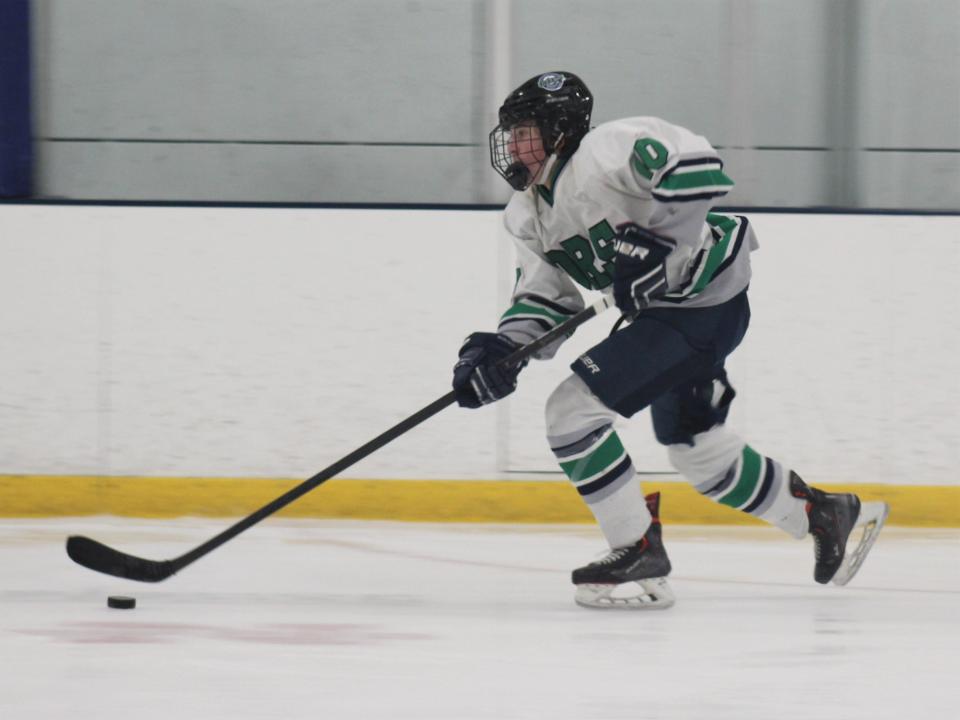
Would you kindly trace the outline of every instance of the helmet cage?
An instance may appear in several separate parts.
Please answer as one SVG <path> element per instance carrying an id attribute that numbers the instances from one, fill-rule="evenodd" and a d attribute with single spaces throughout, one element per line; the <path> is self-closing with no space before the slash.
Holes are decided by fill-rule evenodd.
<path id="1" fill-rule="evenodd" d="M 490 132 L 489 140 L 491 164 L 498 174 L 506 180 L 514 190 L 525 190 L 531 183 L 533 179 L 530 172 L 524 164 L 512 156 L 509 150 L 513 128 L 516 127 L 516 123 L 506 126 L 501 123 Z M 543 144 L 547 157 L 551 154 L 552 150 L 544 139 Z"/>
<path id="2" fill-rule="evenodd" d="M 576 150 L 583 136 L 588 132 L 592 107 L 592 95 L 584 83 L 572 73 L 560 72 L 549 72 L 530 79 L 511 93 L 499 109 L 499 123 L 489 135 L 491 165 L 516 190 L 527 189 L 533 180 L 525 166 L 510 155 L 508 148 L 511 130 L 521 122 L 532 121 L 539 128 L 544 150 L 548 156 L 556 152 L 568 157 Z"/>

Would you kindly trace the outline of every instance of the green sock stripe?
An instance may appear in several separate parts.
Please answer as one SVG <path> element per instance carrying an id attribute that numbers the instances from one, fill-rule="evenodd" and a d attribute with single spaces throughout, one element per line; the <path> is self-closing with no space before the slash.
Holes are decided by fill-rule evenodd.
<path id="1" fill-rule="evenodd" d="M 612 432 L 596 449 L 585 455 L 573 460 L 560 462 L 561 467 L 570 480 L 576 482 L 601 474 L 606 470 L 615 465 L 624 453 L 624 447 L 616 432 Z"/>
<path id="2" fill-rule="evenodd" d="M 722 498 L 718 502 L 737 509 L 744 505 L 754 493 L 760 480 L 762 463 L 762 458 L 758 453 L 748 446 L 744 446 L 742 454 L 741 471 L 734 488 Z"/>

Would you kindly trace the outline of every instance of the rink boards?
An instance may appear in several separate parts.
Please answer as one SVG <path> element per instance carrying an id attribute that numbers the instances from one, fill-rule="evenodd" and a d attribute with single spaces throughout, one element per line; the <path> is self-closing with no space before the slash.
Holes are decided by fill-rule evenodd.
<path id="1" fill-rule="evenodd" d="M 306 208 L 0 205 L 0 302 L 0 333 L 8 350 L 0 354 L 0 515 L 10 517 L 108 513 L 134 516 L 245 515 L 447 392 L 452 362 L 466 332 L 494 326 L 510 292 L 512 254 L 496 212 L 481 210 L 389 210 Z M 891 502 L 891 524 L 959 526 L 958 469 L 960 463 L 960 382 L 955 369 L 960 346 L 954 285 L 960 270 L 960 216 L 750 214 L 762 245 L 753 258 L 752 327 L 727 367 L 738 394 L 729 421 L 759 452 L 780 459 L 817 486 L 855 488 L 866 498 Z M 553 361 L 526 368 L 515 396 L 474 413 L 450 407 L 288 508 L 301 516 L 465 521 L 588 522 L 582 502 L 560 476 L 543 437 L 542 402 L 574 356 L 609 332 L 614 313 L 585 325 Z M 617 427 L 647 489 L 665 489 L 665 516 L 675 522 L 751 522 L 698 497 L 672 471 L 643 414 Z"/>
<path id="2" fill-rule="evenodd" d="M 564 481 L 376 480 L 347 479 L 329 481 L 278 513 L 284 517 L 445 522 L 546 523 L 593 523 L 592 517 L 577 493 Z M 201 517 L 245 516 L 297 485 L 297 481 L 256 478 L 181 478 L 0 476 L 0 517 L 42 517 L 88 515 L 110 515 L 149 518 L 192 516 Z M 892 506 L 888 524 L 915 527 L 960 527 L 960 486 L 898 486 L 875 484 L 823 485 L 824 490 L 856 492 L 865 500 L 884 500 Z M 701 497 L 691 487 L 682 482 L 642 479 L 644 492 L 663 492 L 662 517 L 671 524 L 763 525 L 759 520 Z"/>

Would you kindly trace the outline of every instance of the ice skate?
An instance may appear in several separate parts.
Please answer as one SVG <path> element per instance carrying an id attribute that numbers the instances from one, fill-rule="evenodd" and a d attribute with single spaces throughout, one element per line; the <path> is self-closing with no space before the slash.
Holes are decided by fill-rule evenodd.
<path id="1" fill-rule="evenodd" d="M 576 603 L 585 607 L 609 609 L 664 609 L 673 605 L 675 598 L 666 579 L 671 570 L 671 565 L 662 543 L 659 513 L 659 493 L 653 493 L 645 498 L 653 519 L 651 525 L 644 537 L 633 545 L 611 550 L 604 558 L 572 571 L 572 581 L 577 587 L 575 598 Z M 638 586 L 641 592 L 635 592 Z"/>
<path id="2" fill-rule="evenodd" d="M 889 513 L 889 506 L 882 502 L 862 503 L 855 494 L 830 494 L 807 485 L 792 471 L 790 477 L 790 491 L 793 496 L 807 501 L 806 508 L 809 524 L 809 532 L 814 538 L 816 559 L 814 575 L 816 582 L 823 584 L 831 582 L 838 585 L 846 585 L 856 574 L 877 537 Z M 848 553 L 847 545 L 852 541 L 857 543 Z M 858 538 L 854 538 L 857 528 L 863 528 Z"/>

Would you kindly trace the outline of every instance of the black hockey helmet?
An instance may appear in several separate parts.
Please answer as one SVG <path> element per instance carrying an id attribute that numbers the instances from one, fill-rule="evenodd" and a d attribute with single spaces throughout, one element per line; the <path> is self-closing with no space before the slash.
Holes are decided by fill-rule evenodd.
<path id="1" fill-rule="evenodd" d="M 589 131 L 593 100 L 592 94 L 580 78 L 571 73 L 559 70 L 536 75 L 511 92 L 499 109 L 499 124 L 490 134 L 491 162 L 494 168 L 515 190 L 523 190 L 533 181 L 525 166 L 511 157 L 507 148 L 511 128 L 524 121 L 533 120 L 539 129 L 547 155 L 557 152 L 567 157 L 575 151 L 584 135 Z"/>

